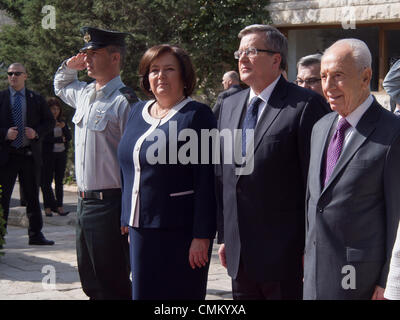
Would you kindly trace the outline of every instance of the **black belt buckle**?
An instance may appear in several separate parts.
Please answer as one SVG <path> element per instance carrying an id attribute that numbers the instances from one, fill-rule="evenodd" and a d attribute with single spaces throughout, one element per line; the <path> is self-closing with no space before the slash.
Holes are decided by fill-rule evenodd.
<path id="1" fill-rule="evenodd" d="M 121 194 L 121 189 L 109 189 L 105 190 L 98 190 L 78 191 L 78 196 L 82 198 L 83 199 L 94 199 L 103 200 L 108 198 L 112 198 L 118 195 L 119 197 Z"/>
<path id="2" fill-rule="evenodd" d="M 78 191 L 78 195 L 83 199 L 94 199 L 103 200 L 104 198 L 103 192 L 99 191 L 96 192 L 92 191 Z"/>
<path id="3" fill-rule="evenodd" d="M 78 194 L 80 198 L 84 199 L 88 197 L 88 196 L 87 192 L 83 191 L 78 191 Z"/>

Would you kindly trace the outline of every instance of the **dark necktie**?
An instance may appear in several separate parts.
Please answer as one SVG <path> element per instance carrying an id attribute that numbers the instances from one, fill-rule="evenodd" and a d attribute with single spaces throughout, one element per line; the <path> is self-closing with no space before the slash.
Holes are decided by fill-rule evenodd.
<path id="1" fill-rule="evenodd" d="M 346 130 L 351 127 L 345 118 L 341 118 L 338 123 L 337 127 L 328 147 L 327 152 L 325 170 L 324 186 L 326 185 L 332 173 L 343 148 L 345 133 Z"/>
<path id="2" fill-rule="evenodd" d="M 16 138 L 12 143 L 11 145 L 15 147 L 16 148 L 18 148 L 22 147 L 24 134 L 24 127 L 22 113 L 22 95 L 18 90 L 15 94 L 13 108 L 12 107 L 12 112 L 14 123 L 18 130 L 18 134 Z"/>
<path id="3" fill-rule="evenodd" d="M 253 97 L 247 109 L 245 118 L 243 122 L 242 131 L 242 156 L 245 157 L 246 155 L 246 129 L 255 129 L 257 121 L 258 109 L 260 104 L 263 100 L 257 96 Z"/>

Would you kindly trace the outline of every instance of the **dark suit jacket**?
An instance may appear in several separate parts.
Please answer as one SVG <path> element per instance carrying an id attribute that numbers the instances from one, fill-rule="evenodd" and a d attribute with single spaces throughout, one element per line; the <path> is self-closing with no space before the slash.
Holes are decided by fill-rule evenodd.
<path id="1" fill-rule="evenodd" d="M 241 86 L 237 85 L 234 85 L 222 92 L 218 95 L 216 104 L 215 105 L 212 110 L 217 120 L 218 120 L 220 112 L 220 110 L 223 100 L 224 99 L 242 90 Z"/>
<path id="2" fill-rule="evenodd" d="M 228 272 L 232 278 L 236 278 L 241 255 L 245 271 L 255 280 L 260 282 L 287 279 L 301 279 L 302 267 L 302 257 L 304 246 L 304 211 L 306 180 L 309 158 L 309 143 L 313 124 L 329 111 L 328 107 L 321 96 L 313 92 L 290 83 L 281 77 L 272 93 L 267 106 L 257 124 L 255 131 L 254 156 L 254 171 L 248 175 L 237 176 L 234 171 L 236 164 L 225 164 L 217 166 L 216 170 L 223 187 L 218 191 L 219 213 L 218 230 L 218 240 L 225 243 Z M 239 128 L 242 114 L 246 108 L 250 89 L 246 89 L 224 99 L 219 120 L 219 129 L 233 130 Z M 224 163 L 224 144 L 221 140 L 222 163 Z"/>
<path id="3" fill-rule="evenodd" d="M 64 143 L 67 152 L 69 144 L 69 141 L 72 139 L 71 132 L 66 121 L 65 120 L 65 125 L 62 129 L 62 135 L 64 136 L 58 137 L 54 137 L 54 132 L 52 129 L 48 134 L 47 133 L 43 139 L 43 143 L 42 150 L 43 154 L 47 153 L 51 153 L 53 152 L 54 144 L 57 143 Z M 65 137 L 65 141 L 64 142 L 63 137 Z"/>
<path id="4" fill-rule="evenodd" d="M 399 195 L 400 185 L 400 120 L 374 101 L 359 121 L 349 143 L 343 151 L 326 186 L 321 188 L 321 172 L 328 142 L 329 131 L 337 117 L 337 113 L 332 113 L 324 117 L 315 125 L 312 133 L 310 166 L 307 193 L 306 248 L 304 266 L 304 299 L 371 299 L 375 286 L 385 287 L 392 248 L 394 243 L 400 212 L 400 199 Z M 346 275 L 350 276 L 349 265 L 354 267 L 356 283 L 355 289 L 344 289 L 341 283 L 350 284 L 350 278 L 344 279 Z"/>
<path id="5" fill-rule="evenodd" d="M 34 139 L 30 140 L 30 143 L 36 166 L 41 166 L 41 143 L 42 139 L 54 126 L 54 118 L 44 98 L 35 92 L 26 89 L 26 104 L 27 108 L 26 121 L 26 127 L 30 127 L 36 131 L 40 139 Z M 7 132 L 9 128 L 15 126 L 12 116 L 12 113 L 10 99 L 10 93 L 9 88 L 0 92 L 0 165 L 3 165 L 7 162 L 9 151 L 11 147 L 11 141 L 6 140 Z"/>
<path id="6" fill-rule="evenodd" d="M 169 133 L 175 130 L 169 125 L 175 123 L 178 136 L 182 130 L 191 129 L 196 130 L 197 138 L 201 136 L 201 129 L 216 129 L 216 120 L 209 107 L 196 101 L 191 101 L 181 108 L 172 118 L 162 125 L 158 125 L 157 130 L 162 130 L 166 138 L 165 144 L 161 142 L 158 144 L 157 153 L 166 153 L 165 163 L 150 163 L 148 159 L 148 153 L 153 155 L 155 144 L 153 140 L 154 136 L 147 137 L 141 146 L 139 155 L 140 163 L 139 189 L 140 215 L 139 226 L 143 228 L 183 228 L 192 234 L 194 238 L 214 238 L 216 231 L 216 205 L 214 185 L 214 170 L 211 160 L 206 164 L 201 164 L 202 149 L 199 138 L 198 150 L 196 158 L 199 164 L 184 164 L 179 157 L 170 163 L 170 144 L 175 145 L 171 151 L 178 150 L 188 142 L 184 141 L 176 141 L 177 137 Z M 146 101 L 141 101 L 132 106 L 125 130 L 118 147 L 118 157 L 122 174 L 122 204 L 121 225 L 128 226 L 131 215 L 131 208 L 136 171 L 132 156 L 136 142 L 151 126 L 142 116 Z"/>

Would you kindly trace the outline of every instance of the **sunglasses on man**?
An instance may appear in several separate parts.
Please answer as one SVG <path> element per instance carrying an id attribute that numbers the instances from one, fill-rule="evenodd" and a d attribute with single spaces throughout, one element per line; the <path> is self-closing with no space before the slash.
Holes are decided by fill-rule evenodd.
<path id="1" fill-rule="evenodd" d="M 12 75 L 19 76 L 25 72 L 7 72 L 8 76 L 14 76 Z"/>

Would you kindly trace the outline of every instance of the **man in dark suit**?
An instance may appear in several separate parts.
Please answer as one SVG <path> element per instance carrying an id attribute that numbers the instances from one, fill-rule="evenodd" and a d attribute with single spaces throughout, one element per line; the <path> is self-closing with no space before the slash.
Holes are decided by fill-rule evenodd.
<path id="1" fill-rule="evenodd" d="M 217 177 L 222 186 L 218 191 L 219 210 L 223 217 L 218 220 L 218 239 L 221 244 L 219 254 L 222 265 L 226 266 L 232 279 L 233 299 L 302 299 L 302 258 L 304 246 L 304 202 L 309 154 L 309 140 L 313 124 L 329 111 L 320 95 L 291 83 L 287 82 L 281 74 L 286 67 L 287 47 L 287 40 L 276 28 L 266 25 L 253 25 L 245 28 L 238 34 L 241 40 L 239 50 L 235 52 L 241 79 L 251 88 L 239 92 L 223 100 L 218 129 L 231 132 L 242 128 L 242 138 L 239 148 L 245 156 L 246 163 L 253 162 L 253 170 L 238 176 L 240 164 L 231 163 L 227 157 L 232 152 L 237 154 L 237 150 L 228 145 L 225 136 L 221 143 L 222 165 L 216 168 Z M 254 132 L 254 152 L 249 154 L 251 142 L 251 132 Z"/>
<path id="2" fill-rule="evenodd" d="M 217 101 L 214 107 L 213 108 L 213 112 L 218 121 L 221 106 L 222 104 L 223 99 L 237 92 L 242 90 L 241 85 L 240 87 L 240 82 L 238 73 L 235 71 L 229 71 L 224 74 L 222 79 L 222 83 L 224 90 L 218 96 Z"/>
<path id="3" fill-rule="evenodd" d="M 322 87 L 321 89 L 320 66 L 322 54 L 318 53 L 315 54 L 309 55 L 303 57 L 298 61 L 297 66 L 297 77 L 295 81 L 297 85 L 314 91 L 323 96 Z"/>
<path id="4" fill-rule="evenodd" d="M 29 245 L 53 245 L 54 241 L 47 240 L 41 231 L 43 225 L 42 216 L 39 200 L 39 188 L 41 157 L 41 138 L 54 128 L 54 119 L 44 99 L 40 95 L 25 88 L 25 82 L 27 78 L 25 67 L 19 63 L 12 63 L 8 69 L 8 75 L 9 89 L 0 92 L 0 184 L 2 188 L 1 202 L 5 220 L 8 219 L 10 201 L 17 175 L 19 175 L 27 203 L 27 214 L 29 221 Z"/>
<path id="5" fill-rule="evenodd" d="M 307 191 L 306 242 L 304 265 L 304 299 L 382 299 L 388 273 L 391 253 L 396 235 L 400 211 L 400 199 L 398 192 L 400 185 L 400 122 L 397 117 L 380 106 L 370 93 L 371 67 L 371 55 L 366 43 L 357 39 L 342 39 L 335 43 L 324 52 L 321 65 L 321 75 L 323 92 L 334 112 L 322 118 L 314 127 L 311 140 L 311 152 Z"/>

